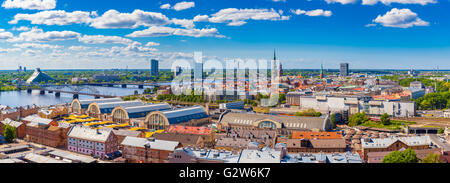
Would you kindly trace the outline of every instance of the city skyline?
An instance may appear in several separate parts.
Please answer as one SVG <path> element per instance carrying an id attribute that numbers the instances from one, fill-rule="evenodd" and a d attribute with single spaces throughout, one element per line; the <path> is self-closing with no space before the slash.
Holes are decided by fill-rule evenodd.
<path id="1" fill-rule="evenodd" d="M 206 59 L 262 59 L 271 60 L 274 48 L 285 69 L 319 69 L 323 63 L 324 69 L 339 69 L 340 63 L 346 62 L 350 64 L 350 69 L 418 69 L 433 70 L 439 66 L 440 70 L 450 69 L 450 37 L 446 34 L 449 27 L 449 17 L 444 14 L 450 3 L 445 0 L 411 0 L 407 1 L 389 0 L 382 1 L 354 0 L 349 1 L 335 0 L 296 1 L 292 0 L 225 1 L 221 3 L 214 3 L 203 0 L 185 1 L 145 1 L 133 0 L 126 4 L 118 2 L 102 1 L 90 2 L 88 7 L 87 1 L 45 0 L 27 4 L 14 0 L 2 1 L 0 11 L 4 18 L 0 22 L 0 54 L 1 70 L 16 70 L 19 65 L 32 69 L 39 67 L 43 69 L 100 69 L 123 68 L 138 69 L 148 65 L 151 59 L 160 60 L 160 69 L 169 69 L 174 59 L 191 59 L 196 51 L 202 51 Z"/>

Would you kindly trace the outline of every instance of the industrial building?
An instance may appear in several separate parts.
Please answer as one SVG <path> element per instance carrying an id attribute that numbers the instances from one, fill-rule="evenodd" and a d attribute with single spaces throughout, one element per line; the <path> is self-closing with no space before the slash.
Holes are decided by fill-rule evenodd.
<path id="1" fill-rule="evenodd" d="M 81 114 L 85 112 L 88 108 L 90 104 L 95 103 L 99 104 L 100 103 L 108 103 L 115 102 L 119 102 L 123 101 L 119 98 L 107 98 L 103 99 L 94 99 L 82 100 L 74 99 L 71 104 L 70 109 L 71 112 L 74 113 Z"/>
<path id="2" fill-rule="evenodd" d="M 203 124 L 208 124 L 211 120 L 209 116 L 204 107 L 200 106 L 195 106 L 197 107 L 192 107 L 173 110 L 167 111 L 156 111 L 151 113 L 147 115 L 144 122 L 145 126 L 149 129 L 162 130 L 162 129 L 166 130 L 169 129 L 170 125 L 177 125 L 184 124 L 188 126 L 200 126 Z"/>
<path id="3" fill-rule="evenodd" d="M 332 127 L 331 121 L 329 117 L 330 116 L 314 117 L 284 116 L 270 115 L 250 113 L 227 113 L 222 115 L 219 124 L 220 128 L 224 130 L 233 129 L 265 129 L 276 130 L 280 134 L 290 134 L 294 131 L 329 131 Z"/>
<path id="4" fill-rule="evenodd" d="M 101 115 L 104 114 L 108 114 L 112 113 L 113 109 L 120 106 L 121 107 L 129 107 L 142 106 L 145 104 L 139 101 L 121 101 L 119 102 L 115 102 L 101 103 L 97 103 L 95 102 L 90 104 L 87 110 L 87 114 L 92 117 L 101 118 L 102 118 Z"/>
<path id="5" fill-rule="evenodd" d="M 166 111 L 172 109 L 170 105 L 166 103 L 160 103 L 162 104 L 142 105 L 138 106 L 126 107 L 119 106 L 113 109 L 111 113 L 112 119 L 112 121 L 120 123 L 130 123 L 131 119 L 140 118 L 144 118 L 150 113 L 157 111 Z"/>

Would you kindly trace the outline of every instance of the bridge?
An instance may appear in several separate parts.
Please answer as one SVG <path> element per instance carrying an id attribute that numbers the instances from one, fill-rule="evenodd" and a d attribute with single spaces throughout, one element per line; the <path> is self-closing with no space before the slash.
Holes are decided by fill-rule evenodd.
<path id="1" fill-rule="evenodd" d="M 138 86 L 139 89 L 143 89 L 145 85 L 146 86 L 150 86 L 152 87 L 161 86 L 161 84 L 159 83 L 85 83 L 81 84 L 73 84 L 76 85 L 84 85 L 95 86 L 99 86 L 114 87 L 115 85 L 119 85 L 123 88 L 127 88 L 130 85 Z"/>
<path id="2" fill-rule="evenodd" d="M 34 90 L 39 90 L 41 95 L 45 95 L 47 91 L 49 93 L 54 93 L 56 97 L 60 97 L 61 93 L 65 93 L 72 94 L 74 99 L 79 98 L 79 95 L 93 96 L 96 98 L 114 98 L 118 96 L 113 95 L 101 94 L 98 90 L 93 87 L 85 86 L 62 85 L 43 85 L 38 88 L 34 88 L 32 87 L 27 89 L 27 92 L 30 93 Z M 64 88 L 68 88 L 68 90 L 64 90 Z"/>

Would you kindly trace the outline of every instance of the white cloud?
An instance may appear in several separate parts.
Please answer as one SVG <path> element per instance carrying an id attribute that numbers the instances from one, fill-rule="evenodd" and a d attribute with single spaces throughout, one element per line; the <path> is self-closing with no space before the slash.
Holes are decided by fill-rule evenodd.
<path id="1" fill-rule="evenodd" d="M 271 0 L 274 2 L 286 2 L 286 0 Z"/>
<path id="2" fill-rule="evenodd" d="M 175 25 L 179 25 L 186 28 L 190 29 L 195 27 L 194 21 L 193 20 L 185 19 L 179 19 L 173 18 L 172 21 Z"/>
<path id="3" fill-rule="evenodd" d="M 160 6 L 160 9 L 170 9 L 171 7 L 171 5 L 169 4 L 164 4 Z"/>
<path id="4" fill-rule="evenodd" d="M 27 50 L 21 54 L 24 56 L 31 56 L 29 57 L 35 56 L 43 52 L 36 50 L 29 50 L 31 49 Z"/>
<path id="5" fill-rule="evenodd" d="M 20 44 L 15 44 L 12 46 L 25 49 L 57 49 L 62 48 L 62 46 L 56 45 L 43 44 L 31 43 L 24 43 Z"/>
<path id="6" fill-rule="evenodd" d="M 3 48 L 0 48 L 0 53 L 4 53 L 17 52 L 22 50 L 19 48 L 5 48 L 7 49 Z"/>
<path id="7" fill-rule="evenodd" d="M 224 36 L 220 34 L 216 28 L 204 29 L 183 29 L 167 27 L 155 27 L 157 26 L 140 31 L 136 31 L 126 36 L 129 37 L 158 37 L 176 35 L 180 36 L 199 37 L 216 37 L 223 38 Z"/>
<path id="8" fill-rule="evenodd" d="M 56 0 L 6 0 L 1 6 L 7 9 L 11 9 L 16 8 L 34 10 L 45 10 L 54 9 L 56 6 Z"/>
<path id="9" fill-rule="evenodd" d="M 301 15 L 303 14 L 309 16 L 325 16 L 327 17 L 332 16 L 332 12 L 327 10 L 326 11 L 321 9 L 319 9 L 307 11 L 299 9 L 295 10 L 291 10 L 291 12 L 297 15 Z"/>
<path id="10" fill-rule="evenodd" d="M 52 10 L 48 11 L 43 11 L 33 14 L 18 14 L 13 17 L 15 18 L 8 23 L 12 24 L 16 24 L 20 21 L 22 20 L 26 20 L 31 22 L 31 24 L 35 24 L 56 25 L 62 25 L 79 24 L 86 23 L 86 24 L 91 22 L 93 17 L 96 15 L 96 12 L 85 12 L 81 11 L 67 12 L 63 10 Z"/>
<path id="11" fill-rule="evenodd" d="M 72 46 L 68 48 L 69 50 L 76 51 L 82 51 L 86 50 L 91 49 L 91 47 L 79 46 Z"/>
<path id="12" fill-rule="evenodd" d="M 266 9 L 243 9 L 229 8 L 227 9 L 223 9 L 216 13 L 211 15 L 209 19 L 210 22 L 215 23 L 228 23 L 229 26 L 238 26 L 243 25 L 247 23 L 246 21 L 249 20 L 269 20 L 273 21 L 284 20 L 289 20 L 290 16 L 284 16 L 278 12 L 273 9 L 270 10 Z M 201 18 L 204 19 L 204 17 Z"/>
<path id="13" fill-rule="evenodd" d="M 392 10 L 388 12 L 384 15 L 380 15 L 374 20 L 373 21 L 374 23 L 378 23 L 386 27 L 407 28 L 415 26 L 428 26 L 429 22 L 424 21 L 418 17 L 418 15 L 410 10 L 411 9 L 401 9 L 393 8 Z"/>
<path id="14" fill-rule="evenodd" d="M 13 42 L 25 41 L 30 42 L 42 42 L 57 41 L 70 40 L 78 38 L 80 35 L 79 33 L 71 31 L 53 31 L 45 32 L 41 29 L 35 28 L 33 28 L 29 31 L 20 33 L 18 37 L 14 37 L 6 41 Z"/>
<path id="15" fill-rule="evenodd" d="M 188 2 L 185 1 L 178 3 L 173 6 L 173 9 L 177 11 L 179 11 L 195 7 L 195 3 L 193 2 Z"/>
<path id="16" fill-rule="evenodd" d="M 129 39 L 124 38 L 117 36 L 113 36 L 95 35 L 85 35 L 81 37 L 79 37 L 79 41 L 88 44 L 123 44 L 127 45 L 132 43 L 133 41 Z"/>
<path id="17" fill-rule="evenodd" d="M 194 17 L 193 21 L 196 22 L 201 22 L 208 21 L 209 20 L 209 16 L 207 15 L 198 15 Z"/>
<path id="18" fill-rule="evenodd" d="M 13 38 L 13 34 L 11 32 L 7 32 L 3 29 L 0 29 L 0 40 L 3 40 Z"/>
<path id="19" fill-rule="evenodd" d="M 393 3 L 404 4 L 417 4 L 424 5 L 437 3 L 437 1 L 435 0 L 362 0 L 362 4 L 365 5 L 374 5 L 380 2 L 381 3 L 387 5 L 389 5 Z"/>
<path id="20" fill-rule="evenodd" d="M 147 47 L 158 46 L 160 45 L 160 43 L 152 42 L 148 42 L 145 46 Z"/>
<path id="21" fill-rule="evenodd" d="M 17 31 L 21 31 L 22 32 L 31 30 L 31 28 L 24 26 L 20 26 L 22 27 L 15 27 L 11 30 Z"/>
<path id="22" fill-rule="evenodd" d="M 166 25 L 171 23 L 169 19 L 164 15 L 160 13 L 151 12 L 147 12 L 140 10 L 135 10 L 131 13 L 121 13 L 115 10 L 110 10 L 106 12 L 101 16 L 96 18 L 92 20 L 91 26 L 97 28 L 101 29 L 120 28 L 136 28 L 142 26 L 146 26 L 146 27 Z"/>
<path id="23" fill-rule="evenodd" d="M 328 4 L 332 4 L 336 3 L 345 4 L 343 5 L 347 4 L 351 4 L 356 2 L 358 0 L 325 0 Z"/>

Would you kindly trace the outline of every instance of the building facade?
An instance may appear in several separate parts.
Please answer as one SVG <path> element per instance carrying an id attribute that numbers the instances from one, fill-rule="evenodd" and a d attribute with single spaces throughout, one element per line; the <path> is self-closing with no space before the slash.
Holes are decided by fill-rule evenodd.
<path id="1" fill-rule="evenodd" d="M 110 130 L 103 129 L 97 130 L 91 128 L 80 126 L 74 126 L 68 133 L 68 140 L 67 149 L 70 151 L 93 156 L 103 157 L 108 154 L 118 151 L 118 139 L 116 135 Z"/>

